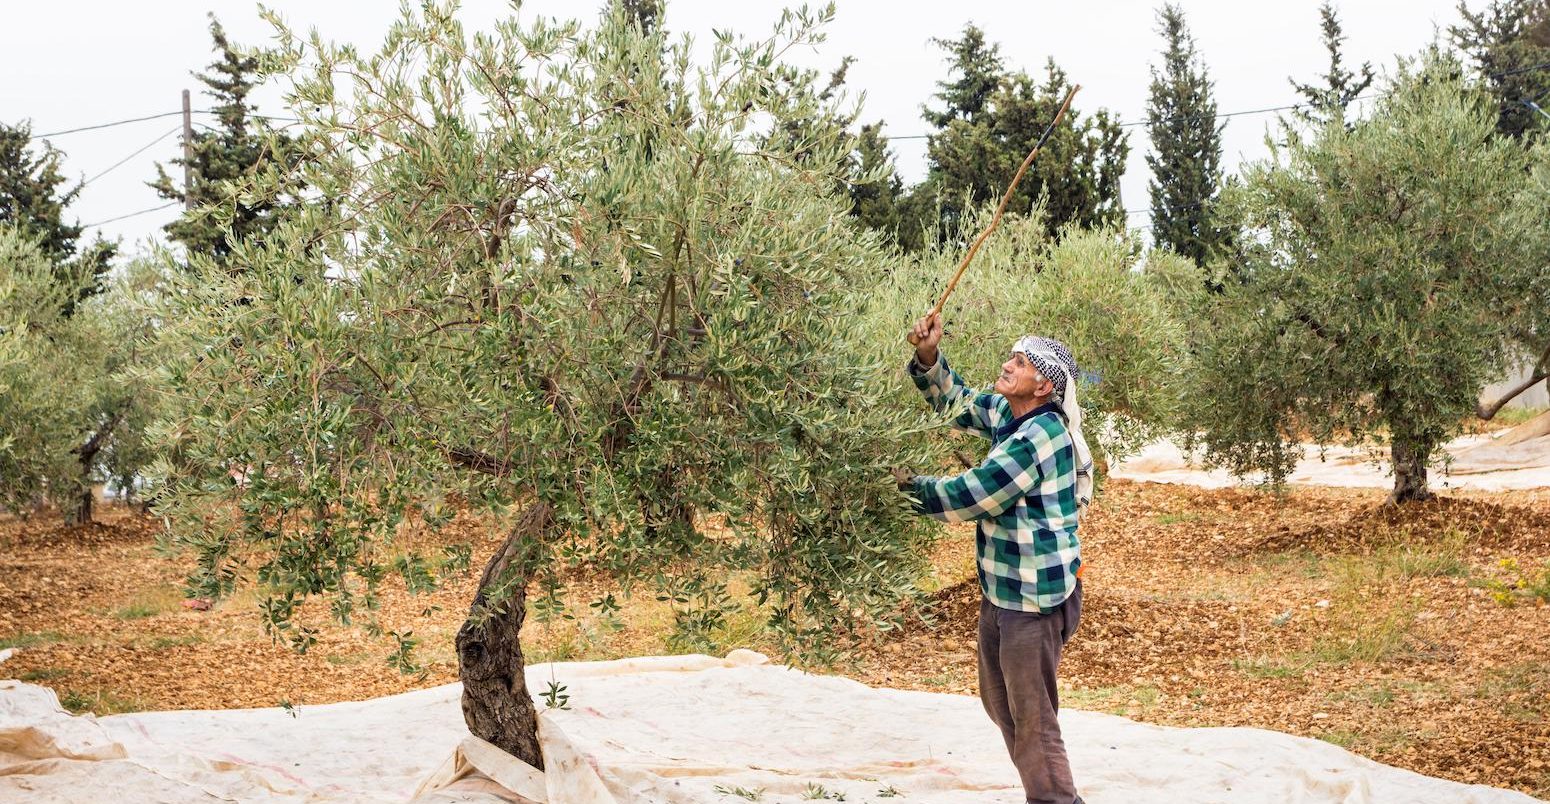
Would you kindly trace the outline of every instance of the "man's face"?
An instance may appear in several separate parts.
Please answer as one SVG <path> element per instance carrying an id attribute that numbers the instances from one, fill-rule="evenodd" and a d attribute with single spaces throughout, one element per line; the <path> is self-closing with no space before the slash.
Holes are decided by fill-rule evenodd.
<path id="1" fill-rule="evenodd" d="M 994 386 L 995 391 L 1012 400 L 1032 400 L 1049 395 L 1053 390 L 1053 385 L 1021 352 L 1014 352 L 1002 366 L 1002 371 Z"/>

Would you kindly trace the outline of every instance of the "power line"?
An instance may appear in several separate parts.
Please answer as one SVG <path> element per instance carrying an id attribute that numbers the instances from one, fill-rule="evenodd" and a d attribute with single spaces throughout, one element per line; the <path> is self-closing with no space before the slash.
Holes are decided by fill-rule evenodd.
<path id="1" fill-rule="evenodd" d="M 1496 73 L 1486 74 L 1490 78 L 1501 78 L 1522 73 L 1543 69 L 1550 67 L 1550 62 L 1545 62 L 1536 64 L 1510 70 L 1500 71 Z"/>
<path id="2" fill-rule="evenodd" d="M 175 111 L 113 121 L 57 131 L 31 135 L 30 139 L 35 140 L 94 130 L 109 128 L 128 124 L 181 115 L 182 110 Z M 247 118 L 270 121 L 300 122 L 300 118 L 252 114 L 247 114 Z M 219 114 L 216 110 L 205 109 L 203 110 L 193 110 L 193 114 Z"/>
<path id="3" fill-rule="evenodd" d="M 1212 116 L 1214 120 L 1227 119 L 1235 117 L 1270 113 L 1318 106 L 1312 102 L 1301 102 L 1285 105 L 1222 113 Z M 1495 79 L 1550 68 L 1550 61 L 1514 69 L 1487 74 L 1485 77 Z M 1347 103 L 1383 98 L 1395 93 L 1391 91 L 1368 94 L 1351 98 Z M 891 140 L 916 139 L 927 139 L 936 135 L 926 134 L 886 137 Z M 1125 128 L 1149 125 L 1149 121 L 1119 122 L 1118 127 Z M 1161 123 L 1184 117 L 1185 115 L 1176 116 L 1157 121 Z"/>
<path id="4" fill-rule="evenodd" d="M 32 135 L 30 139 L 34 140 L 112 127 L 126 124 L 147 121 L 182 114 L 181 110 L 157 114 L 141 117 L 114 121 L 53 132 Z"/>
<path id="5" fill-rule="evenodd" d="M 162 134 L 147 144 L 100 172 L 82 182 L 78 187 L 84 187 L 99 179 L 168 137 L 181 130 L 181 125 Z"/>
<path id="6" fill-rule="evenodd" d="M 181 114 L 179 110 L 139 117 L 126 119 L 33 135 L 30 139 L 39 139 L 100 129 L 173 116 Z M 1215 114 L 1214 119 L 1220 119 L 1290 110 L 1314 105 L 1304 102 L 1263 108 Z M 1486 77 L 1494 79 L 1550 68 L 1550 62 L 1543 62 L 1518 68 L 1486 74 Z M 284 116 L 248 114 L 248 118 L 272 121 L 301 122 L 300 118 Z M 890 136 L 889 140 L 926 139 L 934 135 L 928 134 Z M 1391 93 L 1377 93 L 1372 95 L 1353 98 L 1352 101 L 1383 97 Z M 1146 121 L 1119 123 L 1120 128 L 1147 125 Z M 205 109 L 192 112 L 198 114 L 217 114 L 216 110 Z"/>
<path id="7" fill-rule="evenodd" d="M 33 135 L 32 140 L 106 128 L 183 114 L 181 110 Z M 1220 113 L 1213 116 L 1214 120 L 1284 111 L 1314 106 L 1310 101 L 1257 109 Z M 83 182 L 83 187 L 110 172 L 177 131 L 174 128 L 98 174 Z M 1550 61 L 1486 75 L 1494 79 L 1550 68 Z M 97 226 L 165 209 L 178 203 L 171 203 L 130 213 L 84 226 Z M 302 122 L 300 118 L 280 116 L 249 114 L 249 118 L 269 121 Z M 935 135 L 919 134 L 915 135 L 884 136 L 889 140 L 928 139 Z M 1349 102 L 1387 97 L 1393 92 L 1354 97 Z M 1152 208 L 1124 209 L 1125 216 L 1150 213 Z M 1117 124 L 1122 128 L 1148 125 L 1148 120 Z M 194 110 L 198 114 L 217 114 L 215 110 Z"/>
<path id="8" fill-rule="evenodd" d="M 81 228 L 91 228 L 150 213 L 166 209 L 170 207 L 179 205 L 181 201 L 175 201 L 166 204 L 125 214 L 93 223 L 83 224 Z"/>

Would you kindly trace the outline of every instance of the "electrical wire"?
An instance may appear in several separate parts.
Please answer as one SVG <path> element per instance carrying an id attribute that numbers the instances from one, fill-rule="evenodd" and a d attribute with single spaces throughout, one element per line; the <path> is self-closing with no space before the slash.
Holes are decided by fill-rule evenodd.
<path id="1" fill-rule="evenodd" d="M 126 219 L 166 209 L 170 207 L 180 205 L 182 201 L 174 201 L 159 206 L 145 209 L 121 215 L 93 223 L 83 224 L 81 228 L 91 228 L 96 227 Z"/>
<path id="2" fill-rule="evenodd" d="M 133 118 L 118 120 L 97 124 L 32 135 L 29 140 L 36 140 L 83 132 L 104 129 L 134 123 L 181 115 L 182 110 L 174 111 Z M 299 118 L 280 116 L 249 114 L 248 118 L 272 121 L 300 122 Z M 217 114 L 216 110 L 204 109 L 190 110 L 190 114 Z"/>
<path id="3" fill-rule="evenodd" d="M 77 189 L 85 187 L 104 176 L 173 134 L 181 131 L 181 125 L 164 133 L 158 137 L 112 165 L 93 176 L 84 180 Z"/>
<path id="4" fill-rule="evenodd" d="M 33 140 L 107 128 L 183 114 L 181 110 L 32 135 Z M 1214 114 L 1213 120 L 1228 119 L 1241 116 L 1256 115 L 1308 107 L 1315 104 L 1305 102 L 1264 108 Z M 84 187 L 179 130 L 174 128 L 98 174 L 83 182 Z M 1550 61 L 1508 70 L 1487 74 L 1488 78 L 1497 79 L 1514 75 L 1550 68 Z M 179 202 L 172 202 L 168 204 L 123 215 L 86 226 L 96 226 L 168 208 Z M 299 118 L 280 116 L 249 114 L 250 118 L 271 121 L 302 122 Z M 913 135 L 883 136 L 889 140 L 929 139 L 936 135 L 926 134 Z M 1348 102 L 1386 97 L 1391 93 L 1375 93 L 1353 98 Z M 1118 124 L 1122 128 L 1149 125 L 1148 120 Z M 1126 216 L 1151 212 L 1147 209 L 1124 210 Z M 214 110 L 191 110 L 190 114 L 216 114 Z"/>

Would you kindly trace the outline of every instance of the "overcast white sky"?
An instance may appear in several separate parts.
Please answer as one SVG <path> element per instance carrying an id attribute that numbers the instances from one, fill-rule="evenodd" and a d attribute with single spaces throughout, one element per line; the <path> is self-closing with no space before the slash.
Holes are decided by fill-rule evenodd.
<path id="1" fill-rule="evenodd" d="M 1075 104 L 1082 112 L 1108 107 L 1126 121 L 1142 120 L 1150 64 L 1159 61 L 1154 2 L 1133 0 L 1080 3 L 840 0 L 827 43 L 799 59 L 829 69 L 847 54 L 857 57 L 847 83 L 867 95 L 863 121 L 886 120 L 888 135 L 918 135 L 927 130 L 919 112 L 947 68 L 931 37 L 952 37 L 972 20 L 999 44 L 1009 66 L 1037 72 L 1051 55 L 1083 89 Z M 29 118 L 38 134 L 179 110 L 181 89 L 201 87 L 189 74 L 212 61 L 205 12 L 215 11 L 234 40 L 245 43 L 265 42 L 272 32 L 249 0 L 123 2 L 119 0 L 8 0 L 4 44 L 0 51 L 0 118 L 9 123 Z M 1286 79 L 1291 74 L 1309 82 L 1326 68 L 1326 57 L 1319 40 L 1317 0 L 1183 0 L 1186 17 L 1213 78 L 1220 112 L 1231 112 L 1283 105 L 1297 100 Z M 50 138 L 67 155 L 64 168 L 73 181 L 95 176 L 162 135 L 167 137 L 89 184 L 67 214 L 89 224 L 163 204 L 146 185 L 158 160 L 165 163 L 178 154 L 178 117 L 165 118 Z M 1345 26 L 1347 62 L 1391 70 L 1396 54 L 1413 54 L 1458 18 L 1455 0 L 1346 0 L 1338 5 Z M 326 38 L 374 47 L 398 12 L 399 0 L 272 0 L 269 4 L 297 28 L 316 27 Z M 667 27 L 707 42 L 712 28 L 766 34 L 786 3 L 769 0 L 668 0 Z M 1224 133 L 1225 167 L 1264 156 L 1263 137 L 1275 115 L 1233 117 Z M 1131 159 L 1123 185 L 1124 203 L 1130 209 L 1146 208 L 1145 128 L 1130 128 Z M 178 211 L 173 208 L 101 225 L 104 236 L 123 238 L 126 248 L 155 235 Z M 603 0 L 528 0 L 520 14 L 593 18 Z M 894 143 L 899 167 L 908 181 L 925 173 L 925 141 L 909 138 Z M 462 15 L 470 29 L 513 12 L 504 0 L 465 0 Z M 260 111 L 284 115 L 274 91 L 260 97 Z M 1144 224 L 1148 217 L 1132 215 L 1131 224 Z M 195 93 L 194 109 L 209 105 Z"/>

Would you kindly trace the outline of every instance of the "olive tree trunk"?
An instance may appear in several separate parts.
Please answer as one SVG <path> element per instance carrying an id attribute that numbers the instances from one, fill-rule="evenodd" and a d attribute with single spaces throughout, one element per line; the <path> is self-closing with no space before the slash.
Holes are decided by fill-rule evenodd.
<path id="1" fill-rule="evenodd" d="M 92 472 L 97 458 L 116 428 L 128 411 L 128 404 L 120 404 L 107 419 L 84 443 L 73 450 L 79 461 L 82 490 L 76 501 L 75 509 L 68 515 L 73 517 L 70 524 L 86 524 L 91 522 L 93 517 L 94 495 L 92 480 Z"/>
<path id="2" fill-rule="evenodd" d="M 519 634 L 525 615 L 526 586 L 533 569 L 536 554 L 553 522 L 549 506 L 537 502 L 524 511 L 512 531 L 488 563 L 482 575 L 468 617 L 456 636 L 460 680 L 463 684 L 462 709 L 470 732 L 542 771 L 544 766 L 537 735 L 536 709 L 526 687 L 524 662 Z"/>
<path id="3" fill-rule="evenodd" d="M 98 450 L 94 445 L 99 442 L 95 440 L 78 451 L 78 457 L 81 470 L 81 487 L 75 499 L 73 508 L 66 511 L 64 516 L 69 524 L 77 525 L 88 524 L 93 520 L 95 498 L 91 474 Z"/>
<path id="4" fill-rule="evenodd" d="M 1390 502 L 1396 504 L 1429 499 L 1433 496 L 1428 487 L 1428 477 L 1427 460 L 1432 451 L 1433 445 L 1419 443 L 1414 441 L 1397 438 L 1391 443 L 1391 455 L 1394 477 L 1394 487 L 1390 497 Z"/>

